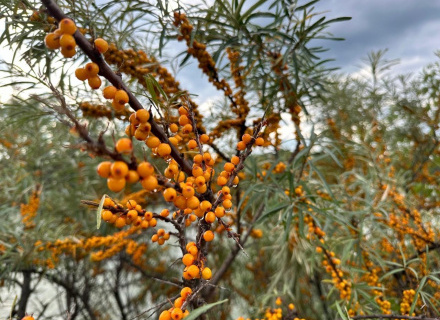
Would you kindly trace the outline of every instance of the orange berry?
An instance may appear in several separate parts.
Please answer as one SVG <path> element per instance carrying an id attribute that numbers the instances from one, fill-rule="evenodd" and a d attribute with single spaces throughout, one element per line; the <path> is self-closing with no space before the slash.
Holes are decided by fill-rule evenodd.
<path id="1" fill-rule="evenodd" d="M 193 126 L 191 124 L 187 124 L 183 127 L 182 131 L 184 134 L 188 134 L 192 132 L 193 130 Z"/>
<path id="2" fill-rule="evenodd" d="M 196 246 L 192 246 L 187 250 L 191 255 L 196 256 L 198 252 L 198 248 Z M 194 215 L 190 216 L 195 218 L 195 216 Z"/>
<path id="3" fill-rule="evenodd" d="M 215 216 L 219 218 L 222 218 L 225 214 L 225 209 L 223 207 L 219 207 L 219 205 L 215 210 Z"/>
<path id="4" fill-rule="evenodd" d="M 59 23 L 59 28 L 62 33 L 65 34 L 73 35 L 77 29 L 76 25 L 75 24 L 71 19 L 65 18 L 66 19 L 62 19 Z"/>
<path id="5" fill-rule="evenodd" d="M 161 228 L 162 229 L 158 229 L 157 234 L 160 238 L 161 237 L 165 234 L 165 230 Z"/>
<path id="6" fill-rule="evenodd" d="M 242 141 L 241 141 L 237 143 L 237 150 L 242 151 L 246 149 L 246 143 L 245 143 Z"/>
<path id="7" fill-rule="evenodd" d="M 117 90 L 116 87 L 112 86 L 108 86 L 103 89 L 103 95 L 105 99 L 113 99 Z"/>
<path id="8" fill-rule="evenodd" d="M 202 278 L 206 280 L 212 279 L 211 278 L 212 276 L 212 272 L 210 268 L 206 267 L 202 270 Z"/>
<path id="9" fill-rule="evenodd" d="M 194 177 L 198 177 L 203 175 L 203 169 L 199 166 L 195 165 L 192 170 L 192 174 Z"/>
<path id="10" fill-rule="evenodd" d="M 200 270 L 196 265 L 190 265 L 187 270 L 188 274 L 193 278 L 197 278 L 199 276 Z"/>
<path id="11" fill-rule="evenodd" d="M 119 178 L 109 177 L 107 180 L 107 185 L 110 190 L 114 192 L 118 192 L 122 190 L 125 187 L 126 181 L 124 178 Z"/>
<path id="12" fill-rule="evenodd" d="M 168 188 L 164 190 L 163 194 L 165 201 L 169 202 L 173 202 L 176 198 L 177 197 L 177 193 L 175 189 L 173 188 Z"/>
<path id="13" fill-rule="evenodd" d="M 184 186 L 186 187 L 182 188 L 182 195 L 187 199 L 193 196 L 194 196 L 195 192 L 194 188 L 190 186 Z"/>
<path id="14" fill-rule="evenodd" d="M 222 194 L 225 195 L 229 195 L 230 193 L 230 188 L 228 186 L 224 186 L 221 191 L 222 191 Z"/>
<path id="15" fill-rule="evenodd" d="M 201 194 L 205 193 L 207 190 L 207 185 L 205 184 L 199 187 L 197 187 L 196 191 Z"/>
<path id="16" fill-rule="evenodd" d="M 127 209 L 132 210 L 132 209 L 136 209 L 137 203 L 135 200 L 128 200 L 126 204 Z"/>
<path id="17" fill-rule="evenodd" d="M 201 143 L 205 143 L 205 144 L 209 142 L 210 139 L 208 135 L 206 134 L 202 134 L 200 137 L 200 139 Z"/>
<path id="18" fill-rule="evenodd" d="M 131 139 L 127 138 L 122 138 L 118 140 L 115 146 L 117 152 L 122 153 L 128 154 L 132 152 L 133 150 L 133 145 Z"/>
<path id="19" fill-rule="evenodd" d="M 178 125 L 174 123 L 171 123 L 169 127 L 171 132 L 174 133 L 178 132 Z"/>
<path id="20" fill-rule="evenodd" d="M 183 304 L 184 300 L 182 297 L 177 298 L 174 302 L 174 307 L 177 308 L 181 308 Z"/>
<path id="21" fill-rule="evenodd" d="M 127 165 L 125 162 L 121 161 L 117 161 L 113 163 L 110 168 L 111 174 L 112 177 L 120 179 L 125 178 L 125 177 L 128 173 L 129 170 Z"/>
<path id="22" fill-rule="evenodd" d="M 196 141 L 196 140 L 193 139 L 189 141 L 187 145 L 189 149 L 194 149 L 198 147 L 198 145 Z"/>
<path id="23" fill-rule="evenodd" d="M 149 211 L 147 211 L 146 213 L 145 211 L 144 218 L 145 220 L 150 221 L 153 219 L 153 213 Z"/>
<path id="24" fill-rule="evenodd" d="M 203 160 L 206 162 L 208 162 L 212 159 L 210 154 L 209 152 L 205 152 L 203 155 Z"/>
<path id="25" fill-rule="evenodd" d="M 32 316 L 26 316 L 21 319 L 22 320 L 34 320 L 34 317 Z"/>
<path id="26" fill-rule="evenodd" d="M 185 126 L 186 124 L 190 124 L 190 119 L 185 115 L 181 115 L 179 118 L 179 125 L 181 126 Z"/>
<path id="27" fill-rule="evenodd" d="M 201 209 L 205 212 L 210 211 L 212 207 L 212 206 L 211 202 L 210 202 L 206 200 L 205 200 L 200 203 L 200 209 Z"/>
<path id="28" fill-rule="evenodd" d="M 66 58 L 72 58 L 76 53 L 76 52 L 75 48 L 71 49 L 69 49 L 62 47 L 61 50 L 61 54 Z"/>
<path id="29" fill-rule="evenodd" d="M 129 171 L 126 177 L 127 182 L 132 184 L 138 182 L 140 178 L 139 179 L 139 174 L 134 170 L 129 170 Z"/>
<path id="30" fill-rule="evenodd" d="M 183 311 L 179 308 L 174 308 L 171 313 L 171 319 L 176 320 L 181 320 L 183 317 Z"/>
<path id="31" fill-rule="evenodd" d="M 160 237 L 156 234 L 154 234 L 151 239 L 153 243 L 154 242 L 157 242 L 159 238 Z"/>
<path id="32" fill-rule="evenodd" d="M 190 287 L 185 287 L 181 290 L 180 294 L 183 299 L 186 300 L 190 294 L 192 294 L 193 291 L 192 290 Z"/>
<path id="33" fill-rule="evenodd" d="M 138 216 L 138 212 L 135 210 L 130 210 L 129 212 L 128 210 L 127 216 L 128 220 L 133 221 L 135 221 L 136 220 Z"/>
<path id="34" fill-rule="evenodd" d="M 218 176 L 217 181 L 217 185 L 222 186 L 226 185 L 228 181 L 228 179 L 226 177 L 222 176 Z"/>
<path id="35" fill-rule="evenodd" d="M 186 247 L 185 247 L 187 251 L 188 251 L 190 247 L 195 246 L 196 246 L 196 243 L 194 242 L 189 242 L 190 243 L 186 244 Z"/>
<path id="36" fill-rule="evenodd" d="M 99 89 L 102 83 L 102 82 L 99 76 L 93 76 L 88 78 L 88 83 L 90 87 L 94 90 Z"/>
<path id="37" fill-rule="evenodd" d="M 54 33 L 50 33 L 48 34 L 47 34 L 44 40 L 45 42 L 45 44 L 48 49 L 52 49 L 52 50 L 60 48 L 60 37 Z"/>
<path id="38" fill-rule="evenodd" d="M 200 204 L 200 203 L 199 199 L 195 196 L 193 196 L 187 199 L 187 207 L 194 210 L 198 208 Z"/>
<path id="39" fill-rule="evenodd" d="M 235 164 L 233 165 L 238 165 L 240 161 L 240 158 L 237 156 L 233 156 L 231 159 L 231 163 Z"/>
<path id="40" fill-rule="evenodd" d="M 171 315 L 170 311 L 166 310 L 162 312 L 159 317 L 159 320 L 171 320 Z"/>
<path id="41" fill-rule="evenodd" d="M 214 212 L 210 211 L 208 212 L 207 212 L 205 216 L 205 220 L 206 222 L 211 224 L 212 223 L 216 220 L 216 214 L 215 216 Z"/>
<path id="42" fill-rule="evenodd" d="M 186 209 L 187 207 L 187 201 L 185 197 L 183 196 L 178 196 L 173 202 L 176 207 L 182 210 Z"/>
<path id="43" fill-rule="evenodd" d="M 170 236 L 170 234 L 169 233 L 165 233 L 163 236 L 164 241 L 165 240 L 169 240 Z"/>
<path id="44" fill-rule="evenodd" d="M 154 168 L 152 164 L 148 162 L 142 162 L 138 164 L 137 171 L 140 177 L 145 178 L 154 174 Z"/>
<path id="45" fill-rule="evenodd" d="M 181 106 L 182 107 L 179 107 L 178 111 L 179 115 L 188 115 L 188 111 L 185 107 Z"/>
<path id="46" fill-rule="evenodd" d="M 75 70 L 75 75 L 79 80 L 84 81 L 88 79 L 88 76 L 86 70 L 83 68 L 79 68 Z"/>
<path id="47" fill-rule="evenodd" d="M 233 185 L 238 185 L 239 181 L 239 177 L 237 176 L 235 176 L 233 180 Z"/>
<path id="48" fill-rule="evenodd" d="M 176 137 L 170 137 L 169 140 L 172 145 L 177 146 L 179 141 Z"/>
<path id="49" fill-rule="evenodd" d="M 117 111 L 123 111 L 125 107 L 125 104 L 120 104 L 115 100 L 113 100 L 112 103 L 112 107 Z"/>
<path id="50" fill-rule="evenodd" d="M 209 242 L 213 240 L 214 238 L 214 233 L 210 230 L 208 230 L 204 232 L 203 237 L 206 242 Z"/>
<path id="51" fill-rule="evenodd" d="M 158 154 L 162 157 L 167 156 L 171 154 L 171 148 L 169 144 L 165 143 L 161 143 L 158 147 L 157 150 Z"/>
<path id="52" fill-rule="evenodd" d="M 63 34 L 60 38 L 60 43 L 61 47 L 66 49 L 67 50 L 71 50 L 75 48 L 76 46 L 76 42 L 73 36 L 68 34 Z"/>
<path id="53" fill-rule="evenodd" d="M 99 72 L 99 67 L 96 63 L 92 62 L 85 64 L 85 69 L 89 77 L 97 76 Z"/>
<path id="54" fill-rule="evenodd" d="M 101 216 L 103 220 L 108 222 L 109 221 L 110 221 L 113 215 L 114 214 L 110 211 L 108 210 L 104 210 L 101 212 Z"/>
<path id="55" fill-rule="evenodd" d="M 227 162 L 226 164 L 225 162 L 224 169 L 224 170 L 230 173 L 231 172 L 235 169 L 235 168 L 234 164 L 233 164 L 229 162 Z"/>
<path id="56" fill-rule="evenodd" d="M 109 45 L 108 44 L 105 40 L 101 38 L 98 38 L 94 40 L 95 48 L 101 53 L 105 53 L 108 49 Z"/>
<path id="57" fill-rule="evenodd" d="M 203 176 L 199 176 L 195 179 L 194 183 L 199 187 L 203 186 L 204 184 L 205 186 L 206 180 Z"/>
<path id="58" fill-rule="evenodd" d="M 115 94 L 114 100 L 116 100 L 119 105 L 120 103 L 120 105 L 128 103 L 129 99 L 128 93 L 123 90 L 117 90 Z"/>
<path id="59" fill-rule="evenodd" d="M 157 178 L 153 175 L 151 175 L 141 180 L 141 183 L 144 189 L 151 191 L 155 190 L 158 186 L 158 182 Z"/>
<path id="60" fill-rule="evenodd" d="M 252 137 L 252 136 L 248 134 L 244 134 L 242 137 L 242 141 L 246 144 L 247 144 L 251 141 Z"/>
<path id="61" fill-rule="evenodd" d="M 102 177 L 103 178 L 108 178 L 110 175 L 110 170 L 112 163 L 109 161 L 106 161 L 102 162 L 98 165 L 97 170 L 98 175 Z"/>
<path id="62" fill-rule="evenodd" d="M 201 164 L 203 160 L 203 156 L 199 154 L 195 155 L 193 159 L 194 163 Z"/>
<path id="63" fill-rule="evenodd" d="M 137 120 L 138 118 L 139 122 L 144 123 L 148 122 L 149 118 L 150 120 L 150 115 L 149 111 L 145 109 L 140 109 L 142 110 L 137 110 L 135 114 Z"/>
<path id="64" fill-rule="evenodd" d="M 141 228 L 143 229 L 147 229 L 149 226 L 149 222 L 144 220 L 141 222 Z"/>
<path id="65" fill-rule="evenodd" d="M 155 148 L 159 146 L 160 145 L 160 141 L 159 138 L 155 137 L 156 136 L 152 136 L 148 138 L 145 143 L 146 143 L 146 145 L 150 148 Z"/>
<path id="66" fill-rule="evenodd" d="M 189 266 L 193 264 L 195 260 L 194 256 L 190 254 L 185 254 L 182 259 L 182 261 L 185 266 Z"/>
<path id="67" fill-rule="evenodd" d="M 227 199 L 222 202 L 222 206 L 226 209 L 230 209 L 232 207 L 232 203 L 231 200 Z"/>
<path id="68" fill-rule="evenodd" d="M 126 219 L 122 217 L 118 217 L 115 222 L 115 226 L 118 228 L 121 228 L 125 226 L 126 224 Z"/>
<path id="69" fill-rule="evenodd" d="M 160 214 L 162 217 L 168 217 L 170 212 L 169 211 L 168 209 L 163 209 Z"/>
<path id="70" fill-rule="evenodd" d="M 258 137 L 255 142 L 256 145 L 259 146 L 263 146 L 265 141 L 264 140 L 262 137 Z"/>

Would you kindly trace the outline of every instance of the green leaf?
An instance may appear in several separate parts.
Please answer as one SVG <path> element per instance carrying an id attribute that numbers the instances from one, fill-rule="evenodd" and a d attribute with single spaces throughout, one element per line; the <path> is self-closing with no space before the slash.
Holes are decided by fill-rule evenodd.
<path id="1" fill-rule="evenodd" d="M 99 229 L 101 224 L 101 213 L 104 203 L 106 197 L 109 197 L 105 194 L 104 194 L 101 199 L 100 203 L 98 207 L 96 215 L 97 221 L 97 229 Z"/>
<path id="2" fill-rule="evenodd" d="M 199 316 L 203 314 L 212 308 L 217 305 L 222 304 L 228 301 L 228 299 L 224 299 L 226 300 L 219 301 L 214 303 L 208 304 L 194 310 L 186 317 L 184 318 L 187 320 L 194 320 Z"/>

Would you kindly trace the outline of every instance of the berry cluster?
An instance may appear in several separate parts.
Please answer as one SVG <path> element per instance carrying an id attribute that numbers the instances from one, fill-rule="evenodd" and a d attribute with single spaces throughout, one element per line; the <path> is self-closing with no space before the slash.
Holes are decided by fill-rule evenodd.
<path id="1" fill-rule="evenodd" d="M 77 29 L 75 23 L 70 19 L 66 19 L 60 20 L 58 28 L 53 32 L 46 35 L 45 39 L 45 43 L 48 48 L 53 50 L 61 48 L 61 53 L 65 58 L 69 58 L 73 57 L 76 53 L 76 42 L 73 36 Z"/>

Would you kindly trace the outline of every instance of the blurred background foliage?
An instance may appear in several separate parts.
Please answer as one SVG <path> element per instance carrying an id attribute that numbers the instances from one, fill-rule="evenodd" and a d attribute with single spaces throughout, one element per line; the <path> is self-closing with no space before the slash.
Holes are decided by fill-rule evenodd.
<path id="1" fill-rule="evenodd" d="M 269 319 L 347 319 L 358 315 L 391 313 L 439 316 L 438 239 L 439 167 L 438 140 L 440 63 L 429 65 L 417 74 L 397 76 L 388 72 L 397 61 L 387 60 L 386 51 L 369 53 L 365 61 L 371 70 L 367 77 L 353 77 L 328 69 L 320 56 L 324 48 L 314 46 L 314 39 L 339 39 L 326 32 L 327 25 L 347 18 L 329 20 L 314 11 L 314 1 L 304 2 L 277 0 L 242 1 L 236 0 L 178 4 L 169 2 L 141 1 L 96 2 L 79 0 L 59 3 L 67 14 L 92 37 L 103 37 L 120 49 L 141 50 L 163 64 L 178 79 L 180 69 L 191 68 L 192 58 L 186 47 L 176 41 L 179 31 L 173 23 L 173 10 L 185 12 L 194 29 L 193 38 L 205 45 L 215 62 L 219 78 L 235 82 L 226 48 L 231 48 L 239 54 L 243 86 L 250 110 L 245 119 L 245 127 L 250 127 L 265 112 L 268 120 L 267 147 L 247 159 L 244 179 L 234 191 L 234 210 L 228 215 L 240 234 L 254 227 L 245 246 L 245 256 L 222 231 L 210 246 L 209 260 L 215 275 L 232 254 L 233 258 L 214 293 L 207 296 L 207 302 L 230 299 L 206 313 L 207 319 L 234 319 L 240 316 Z M 0 107 L 0 210 L 3 221 L 0 225 L 1 318 L 22 317 L 26 311 L 39 319 L 147 319 L 168 303 L 166 298 L 178 295 L 180 284 L 180 268 L 174 263 L 181 257 L 172 242 L 162 247 L 150 242 L 152 231 L 128 234 L 104 223 L 97 231 L 95 210 L 81 205 L 80 200 L 99 200 L 105 192 L 120 201 L 132 197 L 149 208 L 163 208 L 166 204 L 161 197 L 148 195 L 135 185 L 118 194 L 111 193 L 94 170 L 101 160 L 84 150 L 81 139 L 70 129 L 73 124 L 60 104 L 58 93 L 65 97 L 69 112 L 87 126 L 90 135 L 96 138 L 102 131 L 108 147 L 123 134 L 128 114 L 115 114 L 96 92 L 92 92 L 73 78 L 74 69 L 88 60 L 80 53 L 72 62 L 45 48 L 43 38 L 54 25 L 41 10 L 39 19 L 29 19 L 41 6 L 40 2 L 0 0 L 0 10 L 5 26 L 0 42 L 14 53 L 12 61 L 2 63 L 2 89 L 13 94 Z M 228 97 L 220 95 L 208 106 L 200 107 L 207 132 L 218 130 L 216 145 L 225 155 L 233 155 L 242 128 L 218 126 L 235 119 Z M 123 78 L 146 106 L 155 97 L 133 76 L 123 71 Z M 96 253 L 115 250 L 115 254 L 97 262 Z M 151 154 L 138 143 L 137 156 L 151 158 Z M 167 100 L 156 104 L 159 112 L 167 112 Z M 195 69 L 193 73 L 208 85 L 208 77 Z"/>

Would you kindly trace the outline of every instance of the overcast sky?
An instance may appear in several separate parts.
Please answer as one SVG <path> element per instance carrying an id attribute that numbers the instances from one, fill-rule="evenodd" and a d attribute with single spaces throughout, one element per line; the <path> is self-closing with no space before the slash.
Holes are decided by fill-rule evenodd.
<path id="1" fill-rule="evenodd" d="M 373 50 L 389 49 L 387 56 L 390 59 L 400 58 L 400 64 L 395 67 L 395 72 L 405 72 L 417 71 L 428 63 L 437 60 L 434 51 L 440 49 L 440 0 L 322 0 L 316 4 L 317 11 L 328 11 L 325 15 L 330 18 L 335 18 L 341 16 L 350 16 L 352 20 L 333 24 L 329 29 L 335 36 L 344 37 L 346 41 L 328 41 L 324 43 L 330 50 L 325 56 L 337 60 L 330 65 L 341 67 L 344 72 L 358 72 L 361 59 Z"/>

